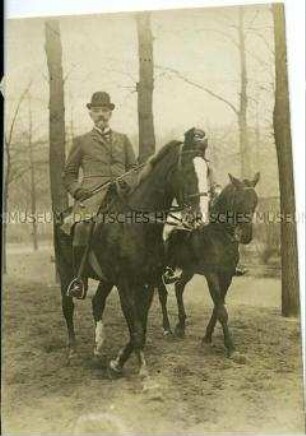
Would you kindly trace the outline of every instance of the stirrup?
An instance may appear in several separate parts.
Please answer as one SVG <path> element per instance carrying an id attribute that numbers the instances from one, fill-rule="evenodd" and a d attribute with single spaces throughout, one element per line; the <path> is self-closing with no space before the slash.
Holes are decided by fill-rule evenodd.
<path id="1" fill-rule="evenodd" d="M 66 292 L 66 296 L 74 298 L 81 300 L 83 300 L 86 298 L 88 286 L 82 279 L 77 277 L 72 280 L 69 285 Z"/>
<path id="2" fill-rule="evenodd" d="M 237 266 L 235 270 L 235 276 L 238 276 L 239 277 L 244 275 L 248 273 L 248 269 L 247 269 L 243 267 L 239 267 Z"/>
<path id="3" fill-rule="evenodd" d="M 178 270 L 173 270 L 172 268 L 168 267 L 162 277 L 164 284 L 172 284 L 176 282 L 181 278 L 182 272 L 181 270 L 177 271 Z"/>

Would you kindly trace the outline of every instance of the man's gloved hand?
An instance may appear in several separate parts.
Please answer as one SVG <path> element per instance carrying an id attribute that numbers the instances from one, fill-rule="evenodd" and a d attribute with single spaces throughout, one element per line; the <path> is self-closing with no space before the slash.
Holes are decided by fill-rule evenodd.
<path id="1" fill-rule="evenodd" d="M 120 192 L 127 193 L 130 189 L 130 188 L 128 184 L 125 180 L 120 180 L 118 181 L 119 189 L 122 191 Z"/>
<path id="2" fill-rule="evenodd" d="M 92 196 L 92 192 L 89 190 L 85 188 L 80 188 L 75 191 L 74 198 L 79 201 L 83 201 Z"/>
<path id="3" fill-rule="evenodd" d="M 194 224 L 194 228 L 197 229 L 199 229 L 205 226 L 205 222 L 204 222 L 201 214 L 198 214 L 196 217 Z"/>

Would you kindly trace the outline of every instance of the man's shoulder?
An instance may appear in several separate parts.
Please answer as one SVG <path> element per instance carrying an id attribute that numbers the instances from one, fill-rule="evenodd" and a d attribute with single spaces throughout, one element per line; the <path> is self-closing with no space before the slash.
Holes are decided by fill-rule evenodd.
<path id="1" fill-rule="evenodd" d="M 80 143 L 84 141 L 89 139 L 92 135 L 92 130 L 87 132 L 86 132 L 75 137 L 74 140 L 75 142 Z"/>
<path id="2" fill-rule="evenodd" d="M 112 130 L 112 135 L 120 140 L 125 140 L 127 138 L 127 134 L 120 132 Z"/>

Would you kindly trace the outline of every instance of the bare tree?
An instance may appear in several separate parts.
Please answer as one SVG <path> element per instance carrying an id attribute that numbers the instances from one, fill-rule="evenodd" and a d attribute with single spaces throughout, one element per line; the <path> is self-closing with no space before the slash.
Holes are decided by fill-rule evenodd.
<path id="1" fill-rule="evenodd" d="M 46 43 L 45 45 L 49 75 L 50 98 L 49 99 L 49 141 L 50 147 L 49 151 L 50 179 L 52 206 L 53 212 L 59 213 L 68 207 L 68 196 L 64 188 L 62 178 L 62 173 L 65 163 L 65 119 L 64 96 L 64 87 L 62 63 L 62 49 L 59 24 L 57 20 L 50 20 L 45 23 L 45 31 Z"/>
<path id="2" fill-rule="evenodd" d="M 241 6 L 238 9 L 237 23 L 230 18 L 226 17 L 226 22 L 222 22 L 222 30 L 216 27 L 208 27 L 197 29 L 201 32 L 212 32 L 221 37 L 232 45 L 238 53 L 239 59 L 239 79 L 238 102 L 234 102 L 217 92 L 189 78 L 184 74 L 175 69 L 162 66 L 155 66 L 162 70 L 171 72 L 187 83 L 203 91 L 209 95 L 225 104 L 236 116 L 239 132 L 239 145 L 241 160 L 241 168 L 240 172 L 243 177 L 249 177 L 251 172 L 251 165 L 252 157 L 248 138 L 249 130 L 247 118 L 249 98 L 248 96 L 247 51 L 246 41 L 248 32 L 252 27 L 257 15 L 256 11 L 251 19 L 247 22 L 246 18 L 245 7 Z"/>
<path id="3" fill-rule="evenodd" d="M 8 214 L 9 188 L 9 186 L 13 179 L 12 168 L 12 159 L 11 148 L 15 129 L 17 120 L 20 110 L 22 104 L 28 93 L 32 83 L 31 80 L 18 99 L 17 104 L 13 113 L 12 119 L 10 125 L 4 138 L 5 152 L 5 166 L 3 207 L 4 217 L 2 229 L 2 255 L 3 261 L 2 265 L 3 269 L 3 273 L 7 273 L 6 250 L 7 224 Z"/>
<path id="4" fill-rule="evenodd" d="M 50 91 L 49 104 L 49 158 L 50 180 L 52 209 L 54 218 L 54 224 L 53 229 L 54 233 L 56 274 L 56 279 L 58 282 L 58 266 L 60 261 L 56 243 L 56 235 L 58 220 L 62 213 L 68 206 L 68 195 L 63 184 L 62 175 L 65 164 L 65 118 L 64 95 L 64 84 L 62 62 L 62 49 L 59 22 L 56 20 L 50 20 L 45 23 L 45 35 L 46 43 L 45 45 L 49 75 L 49 87 Z"/>
<path id="5" fill-rule="evenodd" d="M 29 120 L 28 143 L 28 147 L 30 170 L 30 191 L 31 205 L 32 225 L 32 229 L 33 247 L 35 251 L 38 249 L 38 231 L 36 215 L 37 209 L 36 181 L 35 178 L 35 165 L 33 145 L 33 125 L 31 99 L 30 94 L 28 98 L 29 106 Z"/>
<path id="6" fill-rule="evenodd" d="M 284 217 L 290 218 L 282 220 L 281 225 L 281 243 L 282 265 L 282 313 L 284 316 L 297 315 L 299 311 L 299 291 L 298 270 L 297 259 L 298 261 L 296 226 L 294 218 L 295 214 L 295 203 L 293 170 L 292 147 L 290 124 L 290 116 L 287 63 L 284 9 L 283 4 L 277 3 L 272 5 L 274 24 L 275 60 L 275 77 L 276 81 L 275 92 L 275 104 L 273 121 L 275 141 L 277 151 L 279 170 L 279 178 L 281 211 Z"/>
<path id="7" fill-rule="evenodd" d="M 155 152 L 155 139 L 153 113 L 153 101 L 154 79 L 153 39 L 150 23 L 150 14 L 145 12 L 137 14 L 136 18 L 137 22 L 138 47 L 139 61 L 139 82 L 137 83 L 138 101 L 139 138 L 139 160 L 142 162 Z"/>
<path id="8" fill-rule="evenodd" d="M 240 5 L 238 12 L 238 45 L 240 65 L 240 81 L 239 104 L 238 115 L 239 139 L 241 158 L 241 176 L 246 178 L 250 176 L 251 170 L 251 160 L 248 137 L 247 109 L 248 103 L 247 89 L 248 79 L 247 75 L 246 54 L 245 39 L 246 41 L 245 30 L 245 17 L 244 8 Z"/>

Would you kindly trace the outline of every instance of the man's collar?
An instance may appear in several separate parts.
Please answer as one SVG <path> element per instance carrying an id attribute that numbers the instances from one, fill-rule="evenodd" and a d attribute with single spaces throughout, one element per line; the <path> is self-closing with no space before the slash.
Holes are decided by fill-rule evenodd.
<path id="1" fill-rule="evenodd" d="M 96 126 L 95 126 L 92 128 L 98 132 L 98 133 L 102 135 L 102 136 L 107 135 L 111 133 L 111 128 L 108 126 L 103 129 L 103 130 L 99 128 Z"/>

